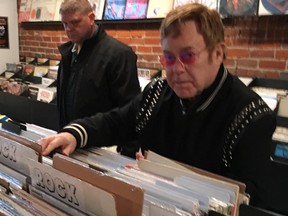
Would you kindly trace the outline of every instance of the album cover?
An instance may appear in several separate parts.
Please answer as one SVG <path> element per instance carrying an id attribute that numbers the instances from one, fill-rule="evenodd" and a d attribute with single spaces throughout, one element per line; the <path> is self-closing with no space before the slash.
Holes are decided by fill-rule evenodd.
<path id="1" fill-rule="evenodd" d="M 58 66 L 50 66 L 47 68 L 49 68 L 48 72 L 47 77 L 48 78 L 52 79 L 57 80 L 58 70 Z"/>
<path id="2" fill-rule="evenodd" d="M 103 16 L 103 15 L 105 0 L 89 0 L 90 3 L 93 10 L 95 14 L 95 20 L 101 20 Z"/>
<path id="3" fill-rule="evenodd" d="M 26 64 L 28 65 L 23 65 L 23 71 L 22 69 L 23 75 L 32 75 L 34 71 L 35 66 L 31 64 Z"/>
<path id="4" fill-rule="evenodd" d="M 33 100 L 37 100 L 38 92 L 39 92 L 39 88 L 32 86 L 29 85 L 28 90 L 28 98 Z"/>
<path id="5" fill-rule="evenodd" d="M 220 2 L 219 11 L 222 17 L 237 16 L 256 16 L 258 11 L 258 0 L 234 0 L 220 0 Z"/>
<path id="6" fill-rule="evenodd" d="M 24 57 L 25 59 L 25 63 L 34 64 L 35 64 L 35 63 L 37 59 L 34 57 Z"/>
<path id="7" fill-rule="evenodd" d="M 106 0 L 105 8 L 104 13 L 103 19 L 106 20 L 120 20 L 124 18 L 125 7 L 126 5 L 126 0 Z"/>
<path id="8" fill-rule="evenodd" d="M 37 58 L 36 63 L 38 65 L 49 65 L 49 59 L 47 58 Z"/>
<path id="9" fill-rule="evenodd" d="M 29 21 L 50 21 L 54 20 L 56 5 L 56 0 L 32 0 L 32 4 L 31 8 Z"/>
<path id="10" fill-rule="evenodd" d="M 125 19 L 142 19 L 146 18 L 147 5 L 148 1 L 149 0 L 127 0 L 125 9 L 124 18 Z"/>
<path id="11" fill-rule="evenodd" d="M 37 100 L 40 101 L 47 103 L 49 103 L 53 101 L 53 100 L 56 96 L 56 87 L 49 87 L 45 88 L 39 88 L 39 90 L 37 96 Z"/>
<path id="12" fill-rule="evenodd" d="M 6 71 L 14 72 L 15 73 L 19 73 L 17 72 L 21 73 L 23 69 L 23 65 L 14 63 L 6 63 Z"/>
<path id="13" fill-rule="evenodd" d="M 49 60 L 49 66 L 58 66 L 60 62 L 59 60 Z"/>
<path id="14" fill-rule="evenodd" d="M 149 0 L 147 15 L 147 18 L 164 18 L 171 9 L 172 9 L 173 5 L 173 0 L 166 0 L 164 5 L 162 0 Z"/>
<path id="15" fill-rule="evenodd" d="M 44 76 L 48 73 L 49 69 L 48 67 L 44 66 L 35 66 L 33 74 L 33 76 L 39 77 L 43 77 Z"/>
<path id="16" fill-rule="evenodd" d="M 27 21 L 29 21 L 29 19 L 31 7 L 32 0 L 21 0 L 20 5 L 18 16 L 18 21 L 19 23 Z"/>
<path id="17" fill-rule="evenodd" d="M 259 10 L 258 14 L 261 15 L 275 15 L 284 14 L 288 14 L 288 1 L 286 0 L 260 0 L 259 3 Z"/>

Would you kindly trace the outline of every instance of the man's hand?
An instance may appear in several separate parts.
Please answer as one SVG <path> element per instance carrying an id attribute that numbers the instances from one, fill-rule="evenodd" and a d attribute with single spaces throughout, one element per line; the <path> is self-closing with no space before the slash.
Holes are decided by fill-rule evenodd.
<path id="1" fill-rule="evenodd" d="M 71 153 L 75 151 L 77 145 L 75 137 L 72 134 L 65 132 L 54 135 L 51 135 L 41 139 L 37 141 L 42 147 L 42 155 L 46 156 L 48 155 L 54 150 L 58 148 L 61 149 L 63 155 L 69 156 Z"/>
<path id="2" fill-rule="evenodd" d="M 142 153 L 138 152 L 136 154 L 136 159 L 140 160 L 138 159 L 144 159 L 144 155 L 143 157 Z"/>
<path id="3" fill-rule="evenodd" d="M 128 164 L 124 167 L 137 169 L 138 167 L 138 165 L 136 164 Z M 140 159 L 144 159 L 144 156 L 139 152 L 138 152 L 134 155 L 136 155 L 136 159 L 139 160 Z"/>

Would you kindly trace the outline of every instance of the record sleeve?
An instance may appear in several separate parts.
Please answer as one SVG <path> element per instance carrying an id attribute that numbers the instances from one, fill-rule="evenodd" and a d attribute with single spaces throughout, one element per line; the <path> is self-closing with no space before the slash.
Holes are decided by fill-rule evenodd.
<path id="1" fill-rule="evenodd" d="M 126 4 L 126 0 L 106 0 L 105 8 L 103 18 L 105 20 L 122 20 L 124 17 L 125 8 Z"/>
<path id="2" fill-rule="evenodd" d="M 44 76 L 48 73 L 49 69 L 48 66 L 35 66 L 33 74 L 33 76 L 39 77 L 43 77 Z"/>
<path id="3" fill-rule="evenodd" d="M 163 4 L 163 0 L 149 0 L 148 8 L 147 13 L 147 18 L 164 18 L 171 9 L 172 9 L 173 5 L 173 0 L 166 0 L 165 3 L 166 4 Z"/>
<path id="4" fill-rule="evenodd" d="M 288 1 L 286 0 L 259 0 L 259 10 L 258 14 L 259 16 L 264 15 L 273 15 L 288 14 Z"/>
<path id="5" fill-rule="evenodd" d="M 127 0 L 125 9 L 124 18 L 125 19 L 142 19 L 146 18 L 146 15 L 148 0 Z"/>
<path id="6" fill-rule="evenodd" d="M 56 5 L 56 0 L 32 0 L 32 4 L 31 8 L 29 21 L 50 21 L 54 20 Z"/>
<path id="7" fill-rule="evenodd" d="M 104 7 L 105 3 L 105 0 L 89 0 L 90 3 L 93 11 L 95 15 L 95 20 L 101 20 L 103 16 Z"/>
<path id="8" fill-rule="evenodd" d="M 222 17 L 237 16 L 256 16 L 258 12 L 258 0 L 236 0 L 238 1 L 232 0 L 220 0 L 220 2 L 219 11 Z"/>
<path id="9" fill-rule="evenodd" d="M 16 216 L 20 215 L 31 216 L 35 216 L 32 214 L 27 210 L 16 202 L 8 195 L 2 191 L 0 191 L 0 215 L 4 212 L 3 216 L 4 215 L 11 215 Z"/>
<path id="10" fill-rule="evenodd" d="M 31 7 L 32 0 L 21 0 L 20 5 L 20 7 L 18 15 L 18 21 L 19 23 L 27 21 L 29 21 L 29 19 Z"/>
<path id="11" fill-rule="evenodd" d="M 83 162 L 80 162 L 76 160 L 59 154 L 55 154 L 53 158 L 53 167 L 58 170 L 80 179 L 86 182 L 91 184 L 96 187 L 100 188 L 110 193 L 115 197 L 116 203 L 117 213 L 120 215 L 141 215 L 143 205 L 144 191 L 140 188 L 133 185 L 129 182 L 124 182 L 111 176 L 104 174 L 103 173 L 90 168 L 89 166 L 83 166 Z"/>
<path id="12" fill-rule="evenodd" d="M 68 216 L 67 214 L 54 207 L 46 202 L 41 200 L 34 196 L 23 190 L 18 190 L 13 190 L 13 198 L 15 201 L 16 202 L 24 208 L 25 208 L 30 212 L 35 215 L 48 216 Z"/>

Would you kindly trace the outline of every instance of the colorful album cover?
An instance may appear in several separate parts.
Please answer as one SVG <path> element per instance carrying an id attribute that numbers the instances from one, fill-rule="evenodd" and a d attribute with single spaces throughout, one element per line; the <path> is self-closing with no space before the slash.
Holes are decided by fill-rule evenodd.
<path id="1" fill-rule="evenodd" d="M 104 7 L 105 3 L 105 0 L 89 0 L 90 3 L 93 10 L 95 14 L 95 20 L 101 20 L 103 16 Z"/>
<path id="2" fill-rule="evenodd" d="M 48 73 L 49 69 L 48 67 L 42 66 L 35 66 L 34 69 L 33 76 L 42 77 L 46 75 Z"/>
<path id="3" fill-rule="evenodd" d="M 35 66 L 31 64 L 27 64 L 23 66 L 23 72 L 22 70 L 23 75 L 32 75 L 34 71 Z"/>
<path id="4" fill-rule="evenodd" d="M 165 3 L 166 4 L 163 4 L 163 0 L 149 0 L 147 14 L 146 18 L 164 18 L 167 14 L 173 7 L 173 0 L 166 0 Z"/>
<path id="5" fill-rule="evenodd" d="M 258 0 L 220 0 L 219 11 L 222 17 L 237 16 L 256 16 L 258 11 Z"/>
<path id="6" fill-rule="evenodd" d="M 147 5 L 148 1 L 149 0 L 127 0 L 125 9 L 124 18 L 125 19 L 142 19 L 146 18 Z"/>
<path id="7" fill-rule="evenodd" d="M 29 21 L 29 19 L 31 8 L 32 0 L 21 0 L 20 5 L 18 16 L 18 22 L 20 23 L 22 22 Z"/>
<path id="8" fill-rule="evenodd" d="M 32 4 L 31 8 L 29 21 L 50 21 L 54 20 L 56 5 L 56 0 L 32 0 Z"/>
<path id="9" fill-rule="evenodd" d="M 286 0 L 260 0 L 259 5 L 259 10 L 258 15 L 273 15 L 288 14 L 288 1 Z"/>
<path id="10" fill-rule="evenodd" d="M 106 0 L 105 8 L 104 13 L 103 19 L 106 20 L 120 20 L 124 18 L 125 7 L 126 5 L 126 0 Z"/>

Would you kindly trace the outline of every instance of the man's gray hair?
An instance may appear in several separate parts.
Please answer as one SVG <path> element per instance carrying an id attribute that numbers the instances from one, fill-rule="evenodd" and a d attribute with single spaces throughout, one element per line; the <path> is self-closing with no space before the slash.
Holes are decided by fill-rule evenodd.
<path id="1" fill-rule="evenodd" d="M 60 14 L 67 13 L 73 13 L 78 12 L 82 14 L 86 14 L 87 13 L 92 12 L 92 8 L 90 2 L 87 0 L 65 0 L 61 3 L 59 11 Z"/>

